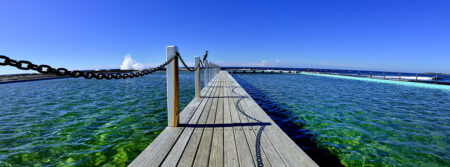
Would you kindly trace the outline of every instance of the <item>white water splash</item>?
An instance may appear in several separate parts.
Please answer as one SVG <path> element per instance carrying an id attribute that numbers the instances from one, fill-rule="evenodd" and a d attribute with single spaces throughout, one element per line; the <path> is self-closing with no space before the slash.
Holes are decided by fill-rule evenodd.
<path id="1" fill-rule="evenodd" d="M 134 60 L 132 58 L 130 54 L 127 54 L 125 57 L 124 61 L 123 61 L 121 66 L 120 69 L 123 70 L 140 70 L 144 69 L 144 65 L 140 63 L 138 63 Z"/>

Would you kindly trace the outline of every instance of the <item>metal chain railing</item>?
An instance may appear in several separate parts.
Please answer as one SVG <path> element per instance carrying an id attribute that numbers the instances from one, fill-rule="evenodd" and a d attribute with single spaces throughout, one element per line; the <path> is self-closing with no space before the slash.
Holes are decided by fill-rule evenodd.
<path id="1" fill-rule="evenodd" d="M 176 56 L 174 56 L 159 66 L 155 68 L 141 70 L 137 72 L 134 72 L 122 74 L 119 73 L 115 74 L 110 74 L 98 73 L 90 71 L 84 72 L 86 71 L 82 71 L 76 70 L 70 71 L 65 68 L 54 68 L 48 65 L 37 65 L 30 62 L 22 60 L 20 61 L 15 60 L 3 55 L 0 55 L 0 66 L 7 66 L 7 65 L 15 67 L 22 70 L 33 70 L 43 74 L 55 74 L 58 76 L 65 76 L 77 78 L 82 77 L 86 79 L 90 79 L 95 78 L 100 80 L 103 79 L 111 80 L 112 79 L 125 79 L 143 76 L 147 75 L 162 69 L 167 65 L 174 60 Z"/>
<path id="2" fill-rule="evenodd" d="M 176 53 L 178 57 L 179 57 L 181 62 L 185 68 L 189 71 L 196 71 L 200 66 L 200 64 L 196 67 L 193 69 L 189 68 L 186 63 L 185 63 L 183 59 L 178 52 Z"/>
<path id="3" fill-rule="evenodd" d="M 192 69 L 189 67 L 187 65 L 184 61 L 183 59 L 178 52 L 176 53 L 178 57 L 179 57 L 181 62 L 185 68 L 189 71 L 193 71 L 192 72 L 197 70 L 198 68 L 202 68 L 200 67 L 201 65 L 202 67 L 203 68 L 206 68 L 203 63 L 204 60 L 205 61 L 208 55 L 208 51 L 206 51 L 206 53 L 203 58 L 203 61 L 201 59 L 200 62 L 194 69 Z"/>
<path id="4" fill-rule="evenodd" d="M 179 57 L 182 63 L 188 71 L 195 71 L 200 68 L 200 64 L 205 68 L 201 60 L 200 63 L 196 68 L 192 69 L 188 67 L 178 52 L 174 56 L 162 64 L 157 67 L 149 69 L 140 70 L 140 71 L 122 74 L 120 73 L 112 74 L 98 73 L 90 71 L 82 71 L 76 70 L 70 71 L 65 68 L 54 68 L 48 65 L 42 64 L 44 65 L 39 65 L 32 63 L 29 61 L 22 60 L 18 61 L 3 55 L 0 55 L 0 66 L 12 66 L 22 70 L 33 70 L 43 74 L 54 74 L 58 76 L 65 76 L 77 78 L 82 77 L 86 79 L 90 79 L 95 78 L 100 80 L 103 79 L 111 80 L 112 79 L 125 79 L 143 76 L 161 70 L 171 62 L 177 57 Z M 209 52 L 207 50 L 202 60 L 205 61 Z"/>

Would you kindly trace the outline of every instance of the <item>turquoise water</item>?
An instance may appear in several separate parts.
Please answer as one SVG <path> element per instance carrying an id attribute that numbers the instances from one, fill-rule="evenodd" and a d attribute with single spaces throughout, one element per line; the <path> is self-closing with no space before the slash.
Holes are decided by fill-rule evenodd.
<path id="1" fill-rule="evenodd" d="M 252 75 L 244 74 L 234 74 L 238 81 L 249 93 L 292 138 L 305 138 L 313 141 L 318 148 L 327 150 L 338 158 L 341 163 L 346 166 L 450 166 L 450 104 L 450 90 L 436 89 L 363 81 L 310 75 L 256 74 Z M 310 147 L 297 142 L 307 153 L 315 153 Z M 293 122 L 297 127 L 285 127 L 284 122 Z M 316 157 L 321 156 L 309 155 Z"/>
<path id="2" fill-rule="evenodd" d="M 409 86 L 426 88 L 439 89 L 446 90 L 450 91 L 450 86 L 448 85 L 433 84 L 427 83 L 413 82 L 409 82 L 394 80 L 381 79 L 371 78 L 360 77 L 350 76 L 337 75 L 325 74 L 316 73 L 302 72 L 302 74 L 307 75 L 311 75 L 320 76 L 337 78 L 348 79 L 364 81 L 375 82 L 391 84 L 396 84 L 405 86 Z"/>
<path id="3" fill-rule="evenodd" d="M 78 79 L 62 79 L 6 84 L 0 84 L 0 166 L 92 166 L 96 165 L 115 166 L 125 166 L 129 163 L 167 126 L 166 105 L 166 80 L 164 71 L 134 79 L 105 81 Z M 182 108 L 190 102 L 194 96 L 193 73 L 185 72 L 180 72 L 180 104 Z"/>

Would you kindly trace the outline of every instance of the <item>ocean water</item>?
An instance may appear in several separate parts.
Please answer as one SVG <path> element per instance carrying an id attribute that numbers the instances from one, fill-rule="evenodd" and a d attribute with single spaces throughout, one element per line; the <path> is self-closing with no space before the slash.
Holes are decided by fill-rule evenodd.
<path id="1" fill-rule="evenodd" d="M 450 91 L 446 90 L 408 86 L 328 77 L 305 75 L 271 74 L 232 74 L 236 79 L 283 130 L 309 155 L 320 165 L 373 166 L 450 166 L 450 103 Z"/>
<path id="2" fill-rule="evenodd" d="M 157 73 L 138 78 L 123 80 L 110 80 L 62 79 L 4 84 L 0 84 L 0 166 L 125 166 L 129 163 L 167 126 L 166 105 L 166 81 L 165 72 L 157 72 Z M 181 108 L 188 104 L 194 96 L 194 86 L 193 73 L 187 72 L 180 72 L 180 104 Z"/>

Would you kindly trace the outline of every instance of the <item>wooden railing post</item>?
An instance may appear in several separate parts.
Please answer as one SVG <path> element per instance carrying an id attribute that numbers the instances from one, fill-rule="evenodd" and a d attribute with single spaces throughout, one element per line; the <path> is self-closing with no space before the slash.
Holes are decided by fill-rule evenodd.
<path id="1" fill-rule="evenodd" d="M 201 92 L 200 83 L 200 68 L 197 68 L 198 67 L 200 67 L 200 58 L 199 56 L 195 56 L 195 66 L 197 69 L 194 73 L 195 85 L 195 97 L 200 98 L 200 90 Z"/>
<path id="2" fill-rule="evenodd" d="M 168 126 L 171 127 L 177 127 L 179 122 L 179 84 L 178 63 L 178 57 L 175 57 L 173 61 L 167 65 L 166 69 L 167 85 L 167 99 L 168 121 Z M 170 59 L 175 56 L 178 51 L 177 47 L 175 46 L 167 46 L 166 48 L 166 52 L 167 60 Z"/>
<path id="3" fill-rule="evenodd" d="M 214 76 L 218 75 L 217 74 L 217 66 L 218 65 L 214 64 Z"/>
<path id="4" fill-rule="evenodd" d="M 215 73 L 215 67 L 214 63 L 211 63 L 212 68 L 211 73 L 211 80 L 214 79 Z"/>
<path id="5" fill-rule="evenodd" d="M 213 79 L 212 76 L 212 72 L 213 68 L 212 67 L 212 63 L 208 62 L 208 69 L 209 67 L 208 72 L 208 83 Z"/>
<path id="6" fill-rule="evenodd" d="M 204 86 L 206 87 L 208 86 L 209 78 L 208 79 L 209 75 L 209 65 L 208 60 L 204 60 L 204 64 L 205 68 L 204 73 Z"/>

